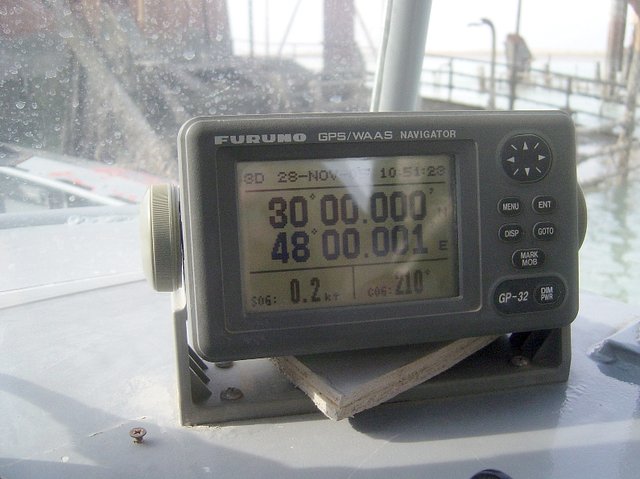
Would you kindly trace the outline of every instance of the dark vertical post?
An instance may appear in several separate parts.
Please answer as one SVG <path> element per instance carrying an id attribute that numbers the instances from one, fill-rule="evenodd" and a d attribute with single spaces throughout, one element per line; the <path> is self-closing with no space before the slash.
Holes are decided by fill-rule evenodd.
<path id="1" fill-rule="evenodd" d="M 618 139 L 619 153 L 618 169 L 621 181 L 625 182 L 628 176 L 630 159 L 635 127 L 637 100 L 638 89 L 640 86 L 640 20 L 636 17 L 634 28 L 634 37 L 632 58 L 627 81 L 627 93 L 625 103 L 625 110 L 622 122 L 622 131 Z"/>
<path id="2" fill-rule="evenodd" d="M 605 97 L 612 97 L 615 93 L 615 85 L 617 78 L 617 73 L 622 70 L 624 53 L 624 45 L 625 29 L 627 17 L 627 0 L 611 0 L 611 8 L 609 21 L 609 25 L 606 60 L 606 84 L 603 92 Z"/>

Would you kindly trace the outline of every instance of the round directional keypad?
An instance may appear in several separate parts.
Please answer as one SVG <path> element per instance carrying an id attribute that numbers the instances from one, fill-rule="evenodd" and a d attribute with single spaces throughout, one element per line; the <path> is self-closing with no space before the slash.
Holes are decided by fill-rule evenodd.
<path id="1" fill-rule="evenodd" d="M 512 136 L 504 145 L 501 151 L 501 163 L 506 174 L 513 179 L 520 182 L 533 182 L 541 180 L 548 172 L 551 166 L 552 160 L 550 148 L 544 140 L 537 135 L 529 134 Z"/>

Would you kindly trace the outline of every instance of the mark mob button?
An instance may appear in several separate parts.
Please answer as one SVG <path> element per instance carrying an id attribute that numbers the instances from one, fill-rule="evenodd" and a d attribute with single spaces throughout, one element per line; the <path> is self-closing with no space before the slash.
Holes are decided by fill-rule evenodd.
<path id="1" fill-rule="evenodd" d="M 530 269 L 537 268 L 543 265 L 545 261 L 545 254 L 543 250 L 538 248 L 533 248 L 529 249 L 524 249 L 516 250 L 512 255 L 512 262 L 513 266 L 519 269 Z"/>

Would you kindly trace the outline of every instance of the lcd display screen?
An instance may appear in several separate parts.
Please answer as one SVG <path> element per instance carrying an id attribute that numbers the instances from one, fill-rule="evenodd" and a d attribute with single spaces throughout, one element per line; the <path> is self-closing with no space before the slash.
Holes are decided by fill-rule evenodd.
<path id="1" fill-rule="evenodd" d="M 242 302 L 246 313 L 450 298 L 459 296 L 458 249 L 454 157 L 450 155 L 409 156 L 261 161 L 239 161 L 236 166 L 238 220 L 240 251 Z"/>

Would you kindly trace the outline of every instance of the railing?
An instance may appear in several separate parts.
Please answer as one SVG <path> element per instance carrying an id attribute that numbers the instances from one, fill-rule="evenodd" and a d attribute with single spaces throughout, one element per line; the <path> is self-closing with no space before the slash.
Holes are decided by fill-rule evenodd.
<path id="1" fill-rule="evenodd" d="M 524 74 L 519 74 L 516 80 L 514 109 L 560 109 L 570 113 L 578 125 L 591 129 L 609 131 L 620 122 L 624 112 L 624 104 L 627 85 L 600 80 L 596 72 L 591 76 L 556 72 L 547 68 L 532 68 Z M 489 104 L 491 62 L 487 59 L 479 59 L 439 55 L 425 55 L 421 83 L 421 94 L 423 98 L 438 100 L 475 108 L 487 108 Z M 322 67 L 322 46 L 318 44 L 301 44 L 287 43 L 278 48 L 280 56 L 297 61 L 313 71 L 320 71 Z M 496 61 L 495 76 L 495 104 L 497 109 L 509 109 L 511 92 L 509 64 Z M 366 83 L 370 88 L 373 82 L 373 72 L 376 66 L 376 52 L 370 49 L 363 49 L 363 58 L 367 68 Z M 241 54 L 246 54 L 246 45 L 239 43 Z"/>
<path id="2" fill-rule="evenodd" d="M 553 72 L 548 69 L 532 69 L 527 72 L 518 74 L 515 89 L 514 108 L 522 109 L 558 108 L 571 113 L 578 124 L 590 127 L 599 127 L 610 128 L 619 121 L 624 111 L 625 85 L 582 76 Z M 490 87 L 490 79 L 487 73 L 490 69 L 490 61 L 475 59 L 427 55 L 424 62 L 421 93 L 423 97 L 482 108 L 486 108 L 489 103 Z M 495 87 L 496 107 L 500 109 L 508 109 L 511 94 L 509 65 L 505 63 L 496 63 Z"/>

